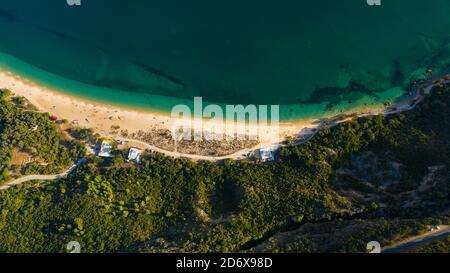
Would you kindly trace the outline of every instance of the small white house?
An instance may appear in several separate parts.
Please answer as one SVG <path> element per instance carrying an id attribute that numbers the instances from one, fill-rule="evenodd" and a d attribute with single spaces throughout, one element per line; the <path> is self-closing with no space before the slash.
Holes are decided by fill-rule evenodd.
<path id="1" fill-rule="evenodd" d="M 275 159 L 274 155 L 273 150 L 266 148 L 259 150 L 259 154 L 262 162 L 270 162 L 275 160 Z"/>
<path id="2" fill-rule="evenodd" d="M 107 158 L 111 158 L 113 157 L 112 153 L 113 145 L 113 141 L 110 139 L 104 139 L 102 143 L 99 151 L 98 156 Z"/>
<path id="3" fill-rule="evenodd" d="M 140 159 L 142 152 L 141 150 L 134 148 L 130 148 L 127 160 L 129 162 L 133 162 L 140 163 Z"/>

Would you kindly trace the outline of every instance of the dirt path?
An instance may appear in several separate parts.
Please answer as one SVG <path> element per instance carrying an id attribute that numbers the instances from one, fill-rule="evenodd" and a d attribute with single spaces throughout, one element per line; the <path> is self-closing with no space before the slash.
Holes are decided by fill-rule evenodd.
<path id="1" fill-rule="evenodd" d="M 241 150 L 229 155 L 219 157 L 188 154 L 164 150 L 155 146 L 139 140 L 122 138 L 118 138 L 111 136 L 106 136 L 119 141 L 124 141 L 130 143 L 135 143 L 143 146 L 153 151 L 176 158 L 180 158 L 183 157 L 198 161 L 199 160 L 214 161 L 227 160 L 225 159 L 238 160 L 245 159 L 249 153 L 251 153 L 259 149 L 263 148 L 264 144 L 260 144 L 254 147 Z M 56 180 L 64 177 L 71 173 L 75 169 L 84 162 L 84 158 L 65 172 L 57 175 L 33 175 L 22 177 L 6 184 L 6 185 L 0 187 L 0 191 L 5 190 L 13 186 L 22 184 L 29 181 L 38 180 Z M 419 94 L 420 90 L 415 93 L 417 94 L 413 100 L 414 102 L 411 106 L 410 104 L 412 100 L 407 101 L 407 103 L 397 107 L 395 110 L 386 110 L 383 115 L 391 115 L 406 111 L 409 111 L 415 108 L 425 97 Z M 306 139 L 295 144 L 296 145 L 300 145 L 312 139 L 322 128 L 318 127 L 315 132 L 308 135 L 305 135 Z M 421 88 L 425 94 L 429 94 L 436 84 L 432 82 L 427 84 Z M 342 120 L 327 126 L 329 127 L 333 127 L 348 120 Z M 358 117 L 368 116 L 373 115 L 371 113 L 358 115 Z M 443 82 L 447 85 L 450 81 Z"/>
<path id="2" fill-rule="evenodd" d="M 85 158 L 82 159 L 80 159 L 77 163 L 73 165 L 63 173 L 54 175 L 30 175 L 19 178 L 8 183 L 6 185 L 0 186 L 0 191 L 6 190 L 12 187 L 23 184 L 30 181 L 38 181 L 53 180 L 57 180 L 65 177 L 71 173 L 77 168 L 82 165 L 83 162 L 84 164 Z"/>
<path id="3" fill-rule="evenodd" d="M 117 141 L 121 141 L 125 142 L 138 144 L 142 146 L 155 152 L 161 153 L 167 156 L 170 156 L 175 158 L 179 158 L 183 157 L 198 161 L 200 160 L 211 161 L 217 161 L 229 159 L 237 160 L 246 158 L 249 153 L 258 149 L 262 148 L 263 144 L 258 145 L 252 148 L 243 149 L 236 152 L 232 154 L 224 156 L 207 156 L 191 154 L 186 154 L 178 152 L 172 151 L 168 151 L 142 141 L 137 140 L 133 139 L 119 138 L 111 136 L 107 136 Z"/>

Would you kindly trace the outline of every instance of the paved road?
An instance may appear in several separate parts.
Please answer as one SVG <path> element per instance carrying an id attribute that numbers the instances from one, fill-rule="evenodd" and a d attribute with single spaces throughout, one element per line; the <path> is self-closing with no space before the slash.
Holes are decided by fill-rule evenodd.
<path id="1" fill-rule="evenodd" d="M 22 177 L 10 182 L 3 186 L 0 186 L 0 191 L 8 189 L 11 187 L 15 186 L 31 181 L 38 181 L 53 180 L 57 180 L 65 177 L 71 173 L 77 168 L 83 164 L 85 160 L 85 158 L 83 158 L 79 160 L 79 161 L 64 172 L 60 174 L 52 175 L 31 175 Z"/>
<path id="2" fill-rule="evenodd" d="M 416 239 L 410 240 L 412 241 L 407 241 L 396 246 L 384 249 L 381 253 L 401 253 L 406 251 L 432 242 L 446 237 L 446 236 L 450 235 L 450 227 L 446 227 L 439 230 L 441 231 L 434 232 Z"/>

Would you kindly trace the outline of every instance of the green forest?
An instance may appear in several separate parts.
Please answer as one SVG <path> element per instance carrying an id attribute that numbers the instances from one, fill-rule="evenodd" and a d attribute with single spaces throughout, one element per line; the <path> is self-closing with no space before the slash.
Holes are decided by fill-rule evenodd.
<path id="1" fill-rule="evenodd" d="M 0 185 L 12 179 L 12 175 L 41 174 L 55 174 L 60 172 L 79 158 L 83 157 L 85 153 L 85 147 L 79 141 L 75 140 L 67 141 L 62 138 L 55 122 L 51 121 L 49 114 L 44 114 L 34 111 L 32 107 L 25 101 L 23 97 L 11 97 L 11 90 L 0 90 Z M 28 164 L 26 168 L 22 168 L 18 164 L 12 165 L 11 161 L 14 153 L 20 151 L 36 159 L 32 164 Z"/>
<path id="2" fill-rule="evenodd" d="M 0 192 L 0 252 L 66 252 L 66 244 L 71 241 L 79 241 L 83 252 L 354 252 L 365 252 L 367 242 L 376 240 L 387 245 L 406 237 L 422 233 L 427 230 L 427 225 L 449 224 L 450 190 L 449 176 L 450 158 L 450 88 L 439 87 L 413 110 L 396 115 L 366 117 L 321 130 L 313 139 L 302 145 L 280 148 L 273 163 L 256 163 L 251 161 L 193 162 L 187 159 L 175 159 L 154 153 L 145 154 L 140 165 L 125 163 L 120 155 L 110 161 L 88 156 L 84 164 L 66 178 L 41 184 L 29 183 Z M 7 181 L 11 167 L 9 163 L 14 149 L 30 150 L 45 161 L 47 171 L 52 172 L 70 164 L 86 154 L 80 142 L 63 140 L 49 115 L 26 110 L 10 101 L 7 94 L 3 94 L 0 103 L 0 181 Z M 37 131 L 29 130 L 38 125 Z M 35 172 L 42 170 L 36 166 Z"/>

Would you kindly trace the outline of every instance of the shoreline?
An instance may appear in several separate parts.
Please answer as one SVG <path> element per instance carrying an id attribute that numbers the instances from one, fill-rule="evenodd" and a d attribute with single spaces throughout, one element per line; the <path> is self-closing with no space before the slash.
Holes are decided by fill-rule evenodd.
<path id="1" fill-rule="evenodd" d="M 289 137 L 294 139 L 297 144 L 313 137 L 322 127 L 341 123 L 357 117 L 381 114 L 389 114 L 389 108 L 395 108 L 396 112 L 406 111 L 412 101 L 420 102 L 419 88 L 414 98 L 403 101 L 391 106 L 362 106 L 352 110 L 344 111 L 340 114 L 327 117 L 289 122 L 279 121 L 279 142 L 274 143 L 273 138 L 267 139 L 259 139 L 259 143 L 230 152 L 226 155 L 214 156 L 192 153 L 185 153 L 174 150 L 168 150 L 141 139 L 121 137 L 116 133 L 114 134 L 112 127 L 120 127 L 120 131 L 126 131 L 130 135 L 142 132 L 154 132 L 171 130 L 177 119 L 172 118 L 169 113 L 166 114 L 154 111 L 142 111 L 76 97 L 39 85 L 23 77 L 6 70 L 0 70 L 0 88 L 8 88 L 17 96 L 23 96 L 41 112 L 47 112 L 61 119 L 66 119 L 76 127 L 91 128 L 97 133 L 104 137 L 111 137 L 117 140 L 124 139 L 142 144 L 149 144 L 147 148 L 153 148 L 159 152 L 179 157 L 186 157 L 197 160 L 243 159 L 247 153 L 261 148 L 278 146 Z"/>

